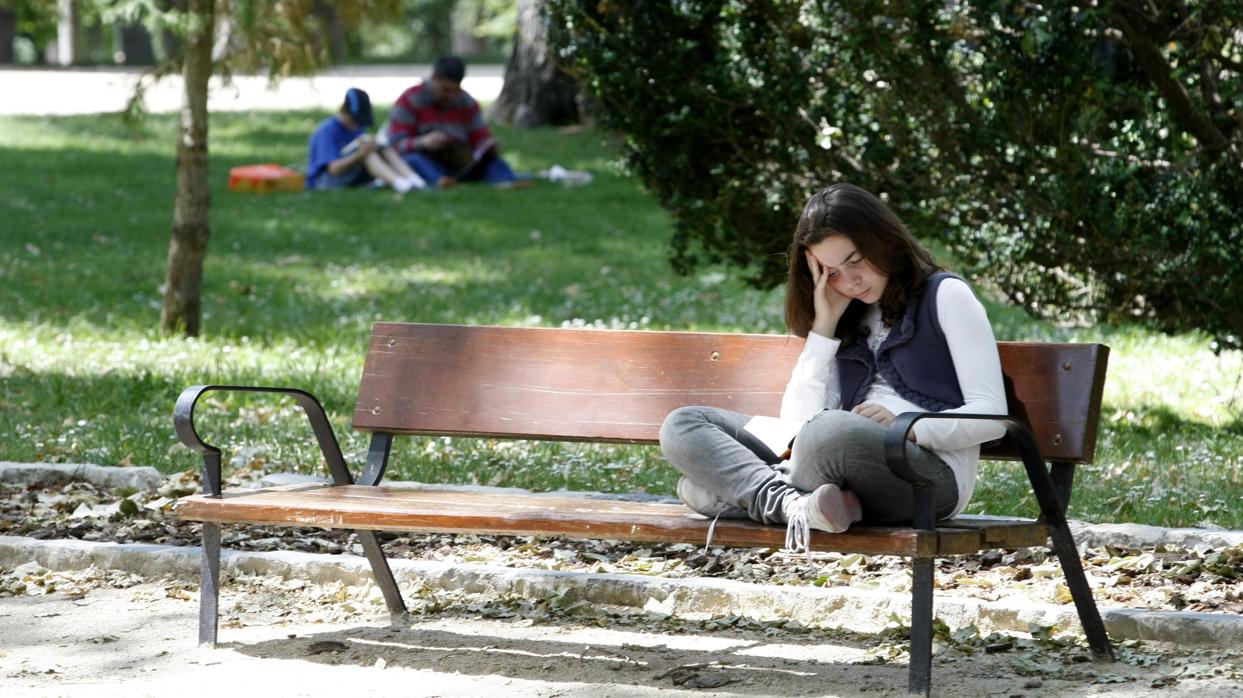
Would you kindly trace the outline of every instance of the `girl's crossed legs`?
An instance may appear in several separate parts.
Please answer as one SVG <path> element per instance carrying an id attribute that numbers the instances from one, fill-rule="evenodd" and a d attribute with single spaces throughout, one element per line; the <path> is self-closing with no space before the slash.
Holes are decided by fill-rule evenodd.
<path id="1" fill-rule="evenodd" d="M 712 407 L 686 407 L 673 411 L 663 423 L 659 439 L 666 459 L 697 488 L 715 496 L 720 505 L 711 514 L 745 516 L 765 524 L 787 524 L 792 508 L 806 495 L 826 483 L 857 494 L 866 521 L 886 524 L 909 523 L 913 515 L 912 485 L 892 474 L 884 460 L 885 427 L 865 417 L 843 410 L 825 410 L 806 422 L 796 438 L 790 461 L 783 461 L 753 435 L 743 429 L 750 416 Z M 948 516 L 956 507 L 958 495 L 953 471 L 937 454 L 912 442 L 907 445 L 910 466 L 933 481 L 937 517 Z"/>

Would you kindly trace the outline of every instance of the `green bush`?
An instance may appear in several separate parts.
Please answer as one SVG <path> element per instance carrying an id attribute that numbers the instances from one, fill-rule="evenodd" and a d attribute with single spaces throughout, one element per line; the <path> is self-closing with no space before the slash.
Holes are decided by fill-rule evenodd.
<path id="1" fill-rule="evenodd" d="M 1037 316 L 1091 320 L 1137 320 L 1167 331 L 1203 329 L 1222 346 L 1239 346 L 1243 337 L 1243 286 L 1234 272 L 1243 247 L 1243 49 L 1235 29 L 1243 24 L 1243 5 L 1237 2 L 1032 4 L 1003 2 L 708 0 L 659 3 L 636 0 L 548 0 L 563 60 L 592 92 L 602 126 L 624 133 L 624 158 L 677 221 L 671 249 L 675 268 L 684 271 L 705 260 L 737 264 L 760 287 L 781 283 L 791 228 L 808 194 L 834 180 L 849 180 L 883 194 L 919 235 L 946 243 L 969 273 L 991 280 L 1010 298 Z"/>

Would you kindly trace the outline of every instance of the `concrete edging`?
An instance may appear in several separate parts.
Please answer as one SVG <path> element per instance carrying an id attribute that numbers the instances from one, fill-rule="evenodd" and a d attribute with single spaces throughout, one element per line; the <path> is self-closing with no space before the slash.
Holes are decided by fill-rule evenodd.
<path id="1" fill-rule="evenodd" d="M 766 585 L 712 578 L 672 579 L 625 574 L 597 574 L 402 560 L 391 560 L 393 571 L 404 591 L 419 585 L 441 590 L 458 590 L 492 596 L 509 595 L 539 600 L 562 592 L 567 600 L 642 609 L 689 618 L 706 618 L 741 614 L 759 621 L 792 620 L 809 627 L 843 628 L 861 632 L 878 632 L 893 613 L 904 619 L 910 615 L 909 594 L 836 587 L 828 588 Z M 33 561 L 48 569 L 63 571 L 83 569 L 93 566 L 147 576 L 193 576 L 199 573 L 201 548 L 143 544 L 122 544 L 0 536 L 0 565 L 11 568 Z M 1243 645 L 1243 617 L 1216 614 L 1103 607 L 1101 614 L 1113 641 L 1136 639 L 1171 642 L 1186 646 L 1222 647 Z M 1078 631 L 1078 620 L 1073 606 L 1018 601 L 990 602 L 938 594 L 935 614 L 953 629 L 974 624 L 984 633 L 994 631 L 1027 632 L 1029 623 Z M 285 578 L 356 585 L 374 584 L 365 557 L 284 551 L 260 553 L 225 550 L 221 558 L 225 573 L 265 574 Z"/>
<path id="2" fill-rule="evenodd" d="M 1115 547 L 1146 548 L 1163 545 L 1190 548 L 1202 547 L 1216 549 L 1233 547 L 1243 545 L 1243 531 L 1221 530 L 1194 528 L 1166 528 L 1132 523 L 1110 524 L 1092 524 L 1071 520 L 1068 525 L 1078 546 L 1099 547 L 1107 545 Z"/>
<path id="3" fill-rule="evenodd" d="M 164 476 L 153 467 L 121 467 L 90 464 L 28 463 L 0 462 L 0 483 L 45 487 L 63 485 L 71 482 L 84 481 L 96 486 L 113 488 L 128 487 L 138 490 L 157 490 L 163 482 Z"/>

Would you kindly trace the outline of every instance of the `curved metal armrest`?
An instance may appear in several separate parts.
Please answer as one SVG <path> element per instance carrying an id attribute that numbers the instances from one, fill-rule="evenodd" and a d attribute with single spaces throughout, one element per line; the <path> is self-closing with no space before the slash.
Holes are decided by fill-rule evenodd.
<path id="1" fill-rule="evenodd" d="M 1044 520 L 1052 525 L 1064 521 L 1064 503 L 1058 494 L 1034 436 L 1026 425 L 1013 416 L 951 413 L 918 413 L 908 412 L 897 416 L 886 432 L 884 446 L 887 465 L 895 475 L 911 483 L 915 490 L 916 528 L 933 529 L 933 521 L 930 489 L 931 481 L 915 472 L 910 466 L 907 456 L 907 435 L 915 423 L 923 419 L 969 419 L 1001 422 L 1017 443 L 1022 461 Z"/>
<path id="2" fill-rule="evenodd" d="M 191 449 L 202 454 L 204 459 L 204 494 L 220 496 L 222 488 L 220 449 L 204 442 L 199 436 L 194 426 L 193 416 L 196 403 L 206 392 L 217 391 L 271 393 L 293 397 L 306 413 L 335 485 L 353 484 L 353 478 L 347 467 L 325 411 L 317 399 L 309 393 L 300 389 L 255 386 L 209 385 L 198 385 L 185 389 L 178 398 L 173 414 L 175 430 L 182 443 Z"/>
<path id="3" fill-rule="evenodd" d="M 887 464 L 895 475 L 917 486 L 931 485 L 932 481 L 915 472 L 910 466 L 905 447 L 908 441 L 908 435 L 915 423 L 924 419 L 965 419 L 1002 422 L 1010 436 L 1014 437 L 1019 447 L 1021 457 L 1025 464 L 1045 464 L 1036 442 L 1034 436 L 1026 425 L 1013 416 L 1003 415 L 948 413 L 928 413 L 906 412 L 897 416 L 886 431 L 884 446 Z"/>

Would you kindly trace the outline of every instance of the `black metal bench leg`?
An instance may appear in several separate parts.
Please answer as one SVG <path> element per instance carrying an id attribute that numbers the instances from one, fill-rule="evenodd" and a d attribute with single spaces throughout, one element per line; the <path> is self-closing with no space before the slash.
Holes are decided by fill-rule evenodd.
<path id="1" fill-rule="evenodd" d="M 203 549 L 200 588 L 199 645 L 215 645 L 217 641 L 220 566 L 221 534 L 219 525 L 214 523 L 203 523 L 202 528 Z"/>
<path id="2" fill-rule="evenodd" d="M 913 569 L 909 676 L 908 689 L 909 694 L 930 695 L 930 686 L 932 641 L 934 558 L 913 558 Z"/>
<path id="3" fill-rule="evenodd" d="M 1056 482 L 1041 461 L 1034 443 L 1029 436 L 1020 442 L 1025 468 L 1042 513 L 1042 517 L 1049 528 L 1053 551 L 1059 558 L 1065 579 L 1091 650 L 1097 659 L 1116 659 L 1090 588 L 1064 512 L 1068 499 L 1063 499 L 1058 487 L 1065 488 L 1064 496 L 1068 497 L 1071 480 L 1069 469 L 1054 467 L 1053 472 L 1058 475 Z"/>
<path id="4" fill-rule="evenodd" d="M 1046 466 L 1031 433 L 1025 429 L 1010 428 L 1011 435 L 1016 437 L 1027 475 L 1040 508 L 1043 520 L 1049 527 L 1053 550 L 1060 560 L 1062 570 L 1091 650 L 1097 659 L 1116 659 L 1086 578 L 1080 558 L 1066 519 L 1065 513 L 1073 480 L 1073 469 L 1055 464 L 1051 472 Z"/>
<path id="5" fill-rule="evenodd" d="M 1085 574 L 1080 557 L 1065 519 L 1061 518 L 1049 526 L 1054 550 L 1058 557 L 1082 626 L 1091 649 L 1096 658 L 1114 660 L 1115 656 Z"/>
<path id="6" fill-rule="evenodd" d="M 357 535 L 372 569 L 374 577 L 382 592 L 389 610 L 393 614 L 404 614 L 407 609 L 390 567 L 387 562 L 375 532 L 370 530 L 355 530 Z"/>

